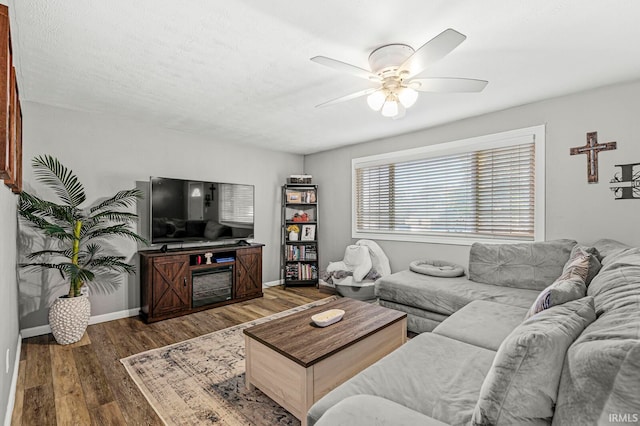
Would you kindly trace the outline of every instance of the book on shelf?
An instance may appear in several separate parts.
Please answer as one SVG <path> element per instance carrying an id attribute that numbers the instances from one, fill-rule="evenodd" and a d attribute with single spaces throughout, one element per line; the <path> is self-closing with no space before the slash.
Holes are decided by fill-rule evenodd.
<path id="1" fill-rule="evenodd" d="M 317 279 L 318 275 L 318 269 L 316 265 L 300 263 L 292 264 L 286 266 L 286 279 L 291 280 L 313 280 Z"/>
<path id="2" fill-rule="evenodd" d="M 288 261 L 313 261 L 317 260 L 317 253 L 315 245 L 289 245 L 286 249 L 287 252 L 286 256 Z"/>

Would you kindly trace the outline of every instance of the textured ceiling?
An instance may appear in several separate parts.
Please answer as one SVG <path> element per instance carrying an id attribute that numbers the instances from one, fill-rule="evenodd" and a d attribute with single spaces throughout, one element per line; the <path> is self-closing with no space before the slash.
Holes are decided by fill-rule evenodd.
<path id="1" fill-rule="evenodd" d="M 446 0 L 346 1 L 242 0 L 224 1 L 198 0 L 184 2 L 161 0 L 9 0 L 15 53 L 22 99 L 73 109 L 115 114 L 159 126 L 205 135 L 213 140 L 246 144 L 303 154 L 403 133 L 546 98 L 638 78 L 640 74 L 640 24 L 640 0 L 566 0 Z M 369 87 L 369 82 L 311 62 L 309 57 L 324 55 L 366 68 L 369 52 L 382 44 L 405 43 L 417 48 L 448 27 L 467 35 L 467 40 L 441 61 L 426 70 L 421 76 L 489 79 L 489 86 L 479 94 L 423 94 L 402 120 L 390 120 L 368 109 L 365 97 L 318 110 L 316 104 Z"/>

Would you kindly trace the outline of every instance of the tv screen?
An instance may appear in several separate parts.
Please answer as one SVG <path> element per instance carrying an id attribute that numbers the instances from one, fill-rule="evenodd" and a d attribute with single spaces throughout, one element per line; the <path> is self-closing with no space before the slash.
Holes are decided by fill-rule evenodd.
<path id="1" fill-rule="evenodd" d="M 151 242 L 158 244 L 169 244 L 173 243 L 234 241 L 254 238 L 254 186 L 250 185 L 156 177 L 150 177 L 150 202 Z"/>

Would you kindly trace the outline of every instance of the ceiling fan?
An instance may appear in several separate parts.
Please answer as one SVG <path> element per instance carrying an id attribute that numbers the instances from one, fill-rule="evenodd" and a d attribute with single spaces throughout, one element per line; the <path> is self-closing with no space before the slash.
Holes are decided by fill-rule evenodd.
<path id="1" fill-rule="evenodd" d="M 376 87 L 363 90 L 319 104 L 317 107 L 323 107 L 365 96 L 371 109 L 378 111 L 385 117 L 399 118 L 404 116 L 405 109 L 410 107 L 416 102 L 419 92 L 481 92 L 489 81 L 463 78 L 415 78 L 428 67 L 448 54 L 465 40 L 466 36 L 452 29 L 447 29 L 416 50 L 405 44 L 390 44 L 382 46 L 372 51 L 368 59 L 371 71 L 334 59 L 323 56 L 314 56 L 311 61 L 363 78 L 371 82 L 376 83 Z"/>

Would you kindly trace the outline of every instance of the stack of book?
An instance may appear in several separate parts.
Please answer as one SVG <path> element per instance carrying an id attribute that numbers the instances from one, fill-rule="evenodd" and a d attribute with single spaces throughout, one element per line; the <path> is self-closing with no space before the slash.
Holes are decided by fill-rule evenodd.
<path id="1" fill-rule="evenodd" d="M 287 260 L 292 261 L 307 260 L 305 261 L 317 260 L 317 254 L 315 245 L 291 245 L 286 247 L 287 253 Z"/>
<path id="2" fill-rule="evenodd" d="M 286 275 L 287 279 L 292 280 L 314 280 L 318 278 L 318 273 L 317 266 L 315 265 L 300 263 L 292 264 L 286 266 Z"/>

